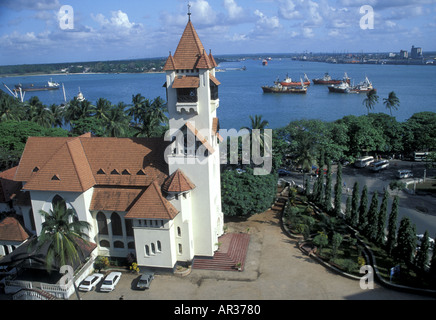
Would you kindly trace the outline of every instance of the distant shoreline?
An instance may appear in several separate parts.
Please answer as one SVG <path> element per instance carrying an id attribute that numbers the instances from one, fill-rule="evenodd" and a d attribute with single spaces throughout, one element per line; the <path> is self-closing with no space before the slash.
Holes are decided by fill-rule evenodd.
<path id="1" fill-rule="evenodd" d="M 50 74 L 44 73 L 34 73 L 16 74 L 0 75 L 0 78 L 6 78 L 21 77 L 42 76 L 61 76 L 80 75 L 84 75 L 115 74 L 156 74 L 165 73 L 162 71 L 152 71 L 150 72 L 143 72 L 139 73 L 131 72 L 99 72 L 79 73 L 48 73 Z"/>

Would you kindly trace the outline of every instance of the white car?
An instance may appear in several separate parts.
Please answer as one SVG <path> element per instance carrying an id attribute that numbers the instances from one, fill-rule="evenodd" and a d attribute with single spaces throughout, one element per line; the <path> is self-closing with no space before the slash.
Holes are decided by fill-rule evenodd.
<path id="1" fill-rule="evenodd" d="M 104 275 L 99 273 L 95 273 L 95 274 L 90 275 L 83 280 L 78 289 L 81 291 L 85 291 L 85 292 L 93 290 L 99 282 L 103 279 Z"/>
<path id="2" fill-rule="evenodd" d="M 100 288 L 100 291 L 105 292 L 110 292 L 114 290 L 121 277 L 121 272 L 111 272 L 104 280 Z"/>

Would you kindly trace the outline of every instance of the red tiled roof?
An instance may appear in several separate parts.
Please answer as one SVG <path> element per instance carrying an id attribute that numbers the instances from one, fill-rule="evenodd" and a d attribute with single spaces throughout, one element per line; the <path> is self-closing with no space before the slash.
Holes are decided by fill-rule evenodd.
<path id="1" fill-rule="evenodd" d="M 210 69 L 216 66 L 216 63 L 211 54 L 207 55 L 195 29 L 191 21 L 189 21 L 183 33 L 175 53 L 173 57 L 170 53 L 163 70 L 190 69 L 189 70 L 198 68 L 205 69 Z"/>
<path id="2" fill-rule="evenodd" d="M 170 220 L 174 219 L 178 212 L 176 208 L 167 200 L 163 197 L 160 186 L 155 180 L 139 198 L 129 211 L 125 217 L 125 218 L 148 219 L 161 219 Z"/>
<path id="3" fill-rule="evenodd" d="M 180 77 L 176 77 L 174 80 L 172 87 L 175 88 L 199 88 L 200 86 L 200 81 L 199 77 L 189 76 L 184 76 Z"/>
<path id="4" fill-rule="evenodd" d="M 140 188 L 112 188 L 96 187 L 93 192 L 90 208 L 91 211 L 123 211 L 127 212 L 138 197 L 144 190 Z"/>
<path id="5" fill-rule="evenodd" d="M 17 167 L 15 167 L 4 171 L 0 173 L 0 203 L 7 203 L 19 193 L 21 188 L 21 183 L 13 180 L 16 173 Z"/>
<path id="6" fill-rule="evenodd" d="M 186 177 L 182 171 L 178 169 L 172 174 L 168 178 L 164 183 L 162 186 L 163 191 L 167 192 L 176 193 L 180 193 L 185 192 L 191 190 L 195 188 L 195 185 Z"/>
<path id="7" fill-rule="evenodd" d="M 164 156 L 165 149 L 170 142 L 165 141 L 161 138 L 102 138 L 82 136 L 74 138 L 30 137 L 26 145 L 15 176 L 15 181 L 27 182 L 23 189 L 30 190 L 59 191 L 82 192 L 96 185 L 127 186 L 137 186 L 146 187 L 156 180 L 162 183 L 168 177 L 168 168 Z"/>
<path id="8" fill-rule="evenodd" d="M 6 217 L 5 219 L 0 222 L 0 240 L 5 241 L 12 241 L 21 242 L 29 238 L 29 236 L 22 226 L 18 220 L 13 217 Z"/>

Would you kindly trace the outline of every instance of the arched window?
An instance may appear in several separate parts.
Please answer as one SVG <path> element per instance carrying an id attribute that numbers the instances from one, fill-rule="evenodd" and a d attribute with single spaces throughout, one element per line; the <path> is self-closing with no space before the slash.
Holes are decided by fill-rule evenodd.
<path id="1" fill-rule="evenodd" d="M 105 214 L 101 212 L 98 212 L 97 216 L 98 232 L 99 235 L 108 235 L 108 228 Z"/>
<path id="2" fill-rule="evenodd" d="M 111 216 L 111 218 L 112 234 L 115 236 L 122 236 L 123 234 L 121 220 L 120 216 L 115 212 L 113 212 Z"/>
<path id="3" fill-rule="evenodd" d="M 145 245 L 145 254 L 146 256 L 150 256 L 150 252 L 149 247 L 148 245 Z"/>
<path id="4" fill-rule="evenodd" d="M 162 251 L 161 242 L 159 241 L 157 241 L 157 248 L 158 252 L 161 252 Z"/>
<path id="5" fill-rule="evenodd" d="M 181 237 L 181 228 L 179 227 L 177 227 L 177 236 Z"/>
<path id="6" fill-rule="evenodd" d="M 153 243 L 151 243 L 151 250 L 154 255 L 156 253 L 155 244 Z"/>
<path id="7" fill-rule="evenodd" d="M 101 240 L 99 243 L 100 247 L 109 248 L 110 248 L 110 245 L 109 241 L 105 240 Z"/>
<path id="8" fill-rule="evenodd" d="M 183 251 L 182 248 L 182 244 L 178 244 L 179 255 L 180 253 L 181 255 Z"/>
<path id="9" fill-rule="evenodd" d="M 121 241 L 115 241 L 114 244 L 114 248 L 124 248 L 124 243 Z"/>
<path id="10" fill-rule="evenodd" d="M 64 199 L 60 196 L 59 195 L 55 195 L 52 200 L 52 209 L 58 208 L 65 211 L 66 209 L 66 203 Z"/>

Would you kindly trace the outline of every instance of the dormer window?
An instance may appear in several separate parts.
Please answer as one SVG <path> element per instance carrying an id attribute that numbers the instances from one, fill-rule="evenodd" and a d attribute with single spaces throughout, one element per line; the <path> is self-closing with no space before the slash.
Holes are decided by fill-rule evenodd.
<path id="1" fill-rule="evenodd" d="M 111 175 L 119 175 L 119 171 L 116 169 L 115 169 L 111 171 Z"/>
<path id="2" fill-rule="evenodd" d="M 40 170 L 39 167 L 36 166 L 32 171 L 34 173 L 38 172 Z"/>
<path id="3" fill-rule="evenodd" d="M 104 170 L 103 169 L 99 169 L 97 172 L 98 175 L 102 175 L 106 174 Z"/>

